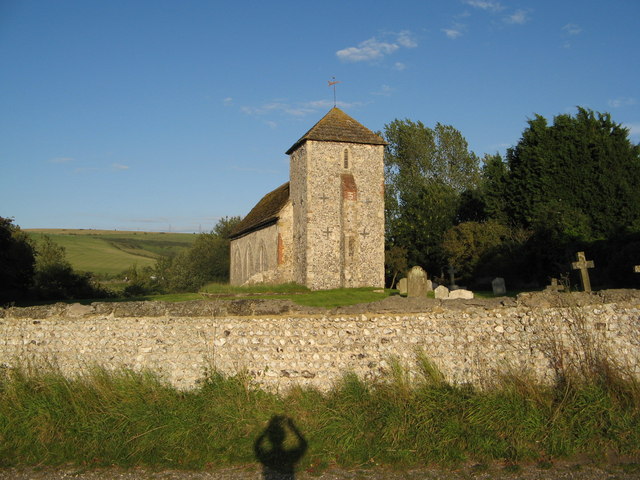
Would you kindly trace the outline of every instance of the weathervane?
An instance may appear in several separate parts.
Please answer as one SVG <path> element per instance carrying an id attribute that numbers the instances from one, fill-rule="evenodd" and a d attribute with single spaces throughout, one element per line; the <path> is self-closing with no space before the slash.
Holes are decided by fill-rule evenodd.
<path id="1" fill-rule="evenodd" d="M 338 81 L 336 81 L 334 76 L 333 78 L 332 76 L 333 81 L 328 81 L 328 86 L 333 86 L 334 102 L 334 109 L 336 106 L 336 89 L 335 85 L 342 82 Z"/>

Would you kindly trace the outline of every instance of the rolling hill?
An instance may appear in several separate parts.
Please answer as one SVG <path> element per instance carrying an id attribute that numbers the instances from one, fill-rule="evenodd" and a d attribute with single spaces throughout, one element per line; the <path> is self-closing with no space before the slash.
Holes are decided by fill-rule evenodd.
<path id="1" fill-rule="evenodd" d="M 89 271 L 101 276 L 109 276 L 119 274 L 134 264 L 141 267 L 154 265 L 157 259 L 163 256 L 172 255 L 191 246 L 196 239 L 196 234 L 179 233 L 114 231 L 106 230 L 64 229 L 24 229 L 36 241 L 43 235 L 47 235 L 53 240 L 66 249 L 66 256 L 76 271 Z"/>

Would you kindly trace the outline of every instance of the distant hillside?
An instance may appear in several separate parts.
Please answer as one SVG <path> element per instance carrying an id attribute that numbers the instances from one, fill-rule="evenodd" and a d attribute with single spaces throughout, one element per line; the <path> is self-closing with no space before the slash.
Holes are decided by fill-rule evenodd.
<path id="1" fill-rule="evenodd" d="M 66 249 L 66 254 L 74 269 L 78 271 L 90 271 L 98 275 L 111 275 L 120 273 L 134 264 L 140 267 L 152 266 L 159 257 L 172 255 L 191 246 L 196 239 L 196 234 L 178 233 L 110 231 L 106 230 L 63 229 L 24 229 L 37 241 L 44 233 Z"/>

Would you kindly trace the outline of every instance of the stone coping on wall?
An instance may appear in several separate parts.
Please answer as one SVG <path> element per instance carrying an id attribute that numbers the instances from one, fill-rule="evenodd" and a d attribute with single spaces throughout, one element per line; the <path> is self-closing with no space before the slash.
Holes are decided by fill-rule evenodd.
<path id="1" fill-rule="evenodd" d="M 407 298 L 395 295 L 376 302 L 359 304 L 329 309 L 318 307 L 310 307 L 298 305 L 288 300 L 259 299 L 205 300 L 178 302 L 148 301 L 124 302 L 94 302 L 89 305 L 60 303 L 50 305 L 26 307 L 12 307 L 0 309 L 0 318 L 19 318 L 42 319 L 53 317 L 65 317 L 108 316 L 121 318 L 132 317 L 164 317 L 168 316 L 217 318 L 226 317 L 248 317 L 280 315 L 292 316 L 305 315 L 320 315 L 324 316 L 379 313 L 385 314 L 400 313 L 413 313 L 480 308 L 493 310 L 503 307 L 517 307 L 540 308 L 578 306 L 624 302 L 640 303 L 640 290 L 620 289 L 616 290 L 606 290 L 590 293 L 579 292 L 567 293 L 541 292 L 522 293 L 515 297 L 478 298 L 467 300 L 439 300 L 427 298 Z"/>

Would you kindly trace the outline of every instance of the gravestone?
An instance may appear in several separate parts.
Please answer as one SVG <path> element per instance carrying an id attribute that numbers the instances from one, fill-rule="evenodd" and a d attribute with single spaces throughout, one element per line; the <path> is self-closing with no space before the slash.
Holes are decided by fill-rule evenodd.
<path id="1" fill-rule="evenodd" d="M 593 261 L 587 261 L 584 252 L 577 252 L 577 261 L 572 263 L 572 268 L 575 270 L 580 270 L 582 287 L 585 292 L 592 292 L 591 288 L 590 281 L 588 273 L 588 268 L 594 268 L 595 265 Z"/>
<path id="2" fill-rule="evenodd" d="M 398 281 L 397 286 L 397 288 L 399 292 L 400 295 L 406 295 L 407 293 L 407 278 L 402 278 Z"/>
<path id="3" fill-rule="evenodd" d="M 559 284 L 559 282 L 557 278 L 551 278 L 551 284 L 546 287 L 544 291 L 553 292 L 557 292 L 562 291 L 565 289 L 564 285 Z"/>
<path id="4" fill-rule="evenodd" d="M 457 272 L 454 267 L 450 265 L 448 268 L 448 272 L 450 276 L 450 285 L 449 290 L 454 290 L 458 288 L 458 287 L 455 283 L 455 273 L 457 273 Z"/>
<path id="5" fill-rule="evenodd" d="M 640 273 L 640 265 L 636 265 L 635 267 L 634 265 L 634 272 L 636 273 Z"/>
<path id="6" fill-rule="evenodd" d="M 449 290 L 446 286 L 440 285 L 434 290 L 435 298 L 438 299 L 448 299 L 449 297 Z"/>
<path id="7" fill-rule="evenodd" d="M 427 292 L 432 291 L 433 291 L 433 284 L 432 280 L 427 279 L 426 284 L 426 286 Z"/>
<path id="8" fill-rule="evenodd" d="M 492 283 L 493 294 L 496 295 L 505 295 L 506 293 L 506 287 L 504 278 L 500 277 L 496 277 L 491 283 Z"/>
<path id="9" fill-rule="evenodd" d="M 427 293 L 426 287 L 427 275 L 425 271 L 419 266 L 415 266 L 408 272 L 407 279 L 407 297 L 425 297 Z"/>
<path id="10" fill-rule="evenodd" d="M 472 299 L 474 298 L 474 294 L 470 291 L 462 288 L 460 288 L 450 292 L 447 299 Z"/>

